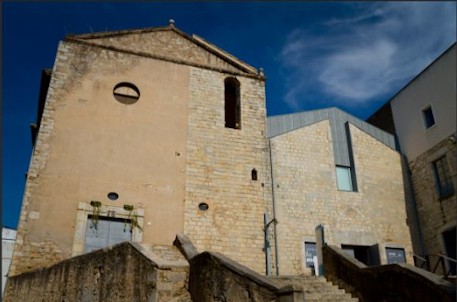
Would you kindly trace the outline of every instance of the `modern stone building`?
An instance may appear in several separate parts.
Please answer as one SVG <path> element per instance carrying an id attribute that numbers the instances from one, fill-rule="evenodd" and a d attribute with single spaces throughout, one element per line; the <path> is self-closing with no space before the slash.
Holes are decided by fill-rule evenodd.
<path id="1" fill-rule="evenodd" d="M 270 139 L 274 190 L 273 200 L 275 205 L 277 223 L 278 250 L 280 269 L 280 274 L 293 275 L 309 271 L 313 265 L 311 257 L 315 248 L 315 226 L 323 224 L 326 243 L 339 246 L 366 265 L 375 265 L 406 261 L 412 263 L 412 249 L 409 229 L 406 223 L 405 203 L 400 155 L 395 149 L 395 142 L 393 136 L 336 108 L 326 109 L 272 117 L 268 118 L 268 135 Z"/>
<path id="2" fill-rule="evenodd" d="M 265 78 L 263 73 L 195 35 L 190 36 L 177 29 L 172 22 L 167 27 L 70 36 L 60 43 L 53 69 L 43 73 L 33 153 L 28 174 L 11 271 L 12 275 L 56 263 L 61 260 L 123 241 L 138 242 L 145 246 L 170 246 L 177 234 L 186 233 L 199 251 L 209 250 L 219 252 L 260 273 L 297 274 L 311 272 L 305 254 L 312 255 L 315 226 L 324 224 L 326 242 L 342 247 L 366 264 L 410 261 L 411 243 L 406 221 L 400 156 L 395 150 L 393 136 L 334 108 L 294 115 L 270 118 L 267 125 L 265 98 Z"/>
<path id="3" fill-rule="evenodd" d="M 421 233 L 415 234 L 415 253 L 428 260 L 430 268 L 434 267 L 439 259 L 438 253 L 444 254 L 456 260 L 456 245 L 457 201 L 455 191 L 457 187 L 456 110 L 457 97 L 456 92 L 456 45 L 455 43 L 442 54 L 368 119 L 370 123 L 395 135 L 400 149 L 405 158 L 405 167 L 408 171 L 405 181 L 411 183 L 412 190 L 409 196 L 411 223 L 417 215 Z M 455 264 L 446 260 L 447 268 L 455 274 Z"/>

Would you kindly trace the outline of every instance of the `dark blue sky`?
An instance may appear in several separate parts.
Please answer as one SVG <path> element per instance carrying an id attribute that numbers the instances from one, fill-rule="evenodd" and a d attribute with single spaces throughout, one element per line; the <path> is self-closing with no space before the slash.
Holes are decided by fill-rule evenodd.
<path id="1" fill-rule="evenodd" d="M 263 67 L 267 77 L 266 90 L 268 116 L 331 106 L 336 106 L 362 119 L 366 118 L 456 40 L 456 2 L 450 2 L 277 2 L 221 2 L 169 3 L 161 2 L 119 3 L 102 2 L 60 3 L 56 2 L 40 3 L 3 2 L 2 7 L 2 210 L 3 225 L 15 228 L 17 224 L 31 151 L 30 123 L 35 122 L 41 69 L 52 68 L 58 43 L 65 35 L 114 30 L 161 26 L 167 25 L 170 18 L 174 18 L 176 27 L 189 34 L 197 34 L 255 67 Z"/>

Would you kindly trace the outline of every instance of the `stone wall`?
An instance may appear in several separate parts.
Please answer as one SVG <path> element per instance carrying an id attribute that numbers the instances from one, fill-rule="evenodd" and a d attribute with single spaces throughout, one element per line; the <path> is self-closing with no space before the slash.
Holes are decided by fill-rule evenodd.
<path id="1" fill-rule="evenodd" d="M 272 301 L 283 302 L 305 301 L 304 297 L 303 290 L 300 286 L 287 285 L 279 288 L 275 283 L 270 280 L 218 253 L 213 253 L 205 252 L 192 258 L 189 263 L 191 267 L 189 281 L 189 290 L 191 293 L 193 301 L 205 302 L 218 301 L 261 301 L 268 302 Z"/>
<path id="2" fill-rule="evenodd" d="M 224 53 L 200 39 L 196 40 L 172 28 L 157 30 L 125 32 L 105 35 L 86 35 L 69 37 L 59 45 L 36 143 L 28 174 L 19 224 L 17 243 L 11 270 L 12 275 L 48 265 L 81 253 L 84 247 L 85 226 L 89 212 L 77 210 L 90 208 L 91 199 L 102 202 L 102 215 L 124 213 L 123 204 L 132 205 L 140 218 L 142 232 L 139 241 L 151 244 L 169 244 L 177 233 L 187 232 L 201 250 L 207 249 L 226 252 L 230 256 L 260 271 L 265 271 L 265 265 L 257 260 L 264 257 L 263 216 L 270 206 L 270 191 L 267 141 L 265 137 L 265 106 L 264 77 L 256 73 L 254 68 L 233 58 L 223 59 Z M 224 79 L 230 75 L 237 75 L 241 85 L 241 110 L 242 128 L 238 130 L 224 128 Z M 121 104 L 113 98 L 113 89 L 120 81 L 134 84 L 140 91 L 140 100 L 132 105 Z M 199 211 L 198 204 L 205 201 L 210 207 L 206 213 Z M 108 192 L 117 192 L 120 198 L 115 201 L 107 199 Z M 254 167 L 258 172 L 258 181 L 251 181 L 251 171 Z"/>
<path id="3" fill-rule="evenodd" d="M 456 300 L 456 287 L 451 283 L 427 271 L 420 269 L 408 264 L 394 264 L 371 267 L 367 267 L 362 263 L 349 256 L 343 251 L 335 246 L 325 246 L 323 249 L 323 254 L 325 275 L 328 280 L 336 284 L 360 299 L 361 302 L 375 302 L 388 301 L 392 302 L 413 301 L 434 301 L 451 302 Z"/>
<path id="4" fill-rule="evenodd" d="M 185 64 L 195 65 L 218 69 L 233 73 L 240 73 L 239 69 L 211 52 L 205 51 L 195 41 L 192 37 L 188 36 L 176 29 L 164 28 L 156 28 L 156 29 L 129 31 L 123 33 L 94 34 L 89 34 L 84 39 L 84 36 L 78 39 L 95 44 L 126 51 L 140 53 L 144 55 L 148 55 Z"/>
<path id="5" fill-rule="evenodd" d="M 129 301 L 168 301 L 172 302 L 209 301 L 270 301 L 285 302 L 304 301 L 303 289 L 297 285 L 291 285 L 287 282 L 278 286 L 275 282 L 220 254 L 208 252 L 193 254 L 188 263 L 175 246 L 147 246 L 140 244 L 127 242 L 111 247 L 68 259 L 49 267 L 14 276 L 8 281 L 5 302 L 40 301 L 83 301 L 87 302 L 110 301 L 116 302 Z M 175 245 L 188 251 L 196 249 L 186 236 L 178 235 Z"/>
<path id="6" fill-rule="evenodd" d="M 191 67 L 190 76 L 189 124 L 187 150 L 188 154 L 186 177 L 185 224 L 184 231 L 192 240 L 198 249 L 222 252 L 233 259 L 259 272 L 265 273 L 265 263 L 258 259 L 265 259 L 264 249 L 264 226 L 263 215 L 267 210 L 271 215 L 271 190 L 267 140 L 265 136 L 265 100 L 264 81 L 243 77 L 236 77 L 240 83 L 241 115 L 241 129 L 225 128 L 224 107 L 224 81 L 228 74 Z M 258 180 L 251 180 L 251 169 L 257 169 Z M 199 210 L 199 203 L 206 203 L 209 207 L 207 211 Z"/>
<path id="7" fill-rule="evenodd" d="M 410 234 L 406 222 L 405 206 L 400 158 L 398 153 L 351 124 L 350 128 L 358 186 L 358 192 L 339 191 L 337 187 L 331 134 L 329 121 L 325 120 L 320 122 L 271 138 L 271 149 L 273 161 L 273 177 L 275 189 L 275 201 L 277 209 L 280 274 L 293 275 L 312 271 L 305 267 L 304 241 L 315 242 L 315 227 L 320 224 L 324 224 L 326 243 L 339 245 L 344 244 L 369 246 L 379 244 L 380 263 L 386 263 L 385 246 L 405 248 L 408 262 L 412 263 Z"/>
<path id="8" fill-rule="evenodd" d="M 87 221 L 87 217 L 77 221 L 77 210 L 81 202 L 89 206 L 91 200 L 100 201 L 104 207 L 117 207 L 122 213 L 124 204 L 133 205 L 135 211 L 144 211 L 143 242 L 158 244 L 168 244 L 173 241 L 175 234 L 183 231 L 186 154 L 188 87 L 189 70 L 186 66 L 71 42 L 62 42 L 58 50 L 37 139 L 28 174 L 18 229 L 18 235 L 11 270 L 11 275 L 51 264 L 81 252 L 73 250 L 75 238 L 84 238 L 85 227 L 76 224 Z M 141 96 L 136 104 L 129 105 L 122 104 L 113 97 L 113 89 L 119 82 L 129 82 L 137 86 Z M 111 200 L 106 196 L 110 192 L 116 192 L 120 197 L 116 200 Z"/>
<path id="9" fill-rule="evenodd" d="M 130 243 L 123 243 L 110 248 L 97 251 L 65 260 L 48 268 L 41 269 L 25 273 L 9 278 L 5 294 L 4 302 L 41 301 L 85 301 L 89 302 L 104 301 L 171 301 L 176 302 L 191 301 L 190 295 L 187 290 L 189 268 L 188 264 L 173 266 L 165 266 L 155 262 L 144 254 L 142 246 L 136 246 Z"/>
<path id="10" fill-rule="evenodd" d="M 455 193 L 441 200 L 436 187 L 436 183 L 432 166 L 433 162 L 443 156 L 446 156 L 447 161 L 455 192 L 457 189 L 457 152 L 456 144 L 448 137 L 426 152 L 409 162 L 409 167 L 411 172 L 411 176 L 417 208 L 426 251 L 430 258 L 430 267 L 434 267 L 438 259 L 435 255 L 440 252 L 445 253 L 446 251 L 442 237 L 442 233 L 447 230 L 457 226 L 457 199 Z"/>

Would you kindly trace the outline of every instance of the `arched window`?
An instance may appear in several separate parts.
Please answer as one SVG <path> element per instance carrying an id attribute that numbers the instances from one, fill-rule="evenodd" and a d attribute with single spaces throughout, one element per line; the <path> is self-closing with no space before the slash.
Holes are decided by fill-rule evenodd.
<path id="1" fill-rule="evenodd" d="M 252 180 L 257 181 L 258 177 L 257 176 L 257 171 L 254 167 L 254 169 L 252 169 L 251 174 L 251 178 Z"/>
<path id="2" fill-rule="evenodd" d="M 240 83 L 236 78 L 230 77 L 225 79 L 225 128 L 241 129 L 241 124 L 240 103 Z"/>

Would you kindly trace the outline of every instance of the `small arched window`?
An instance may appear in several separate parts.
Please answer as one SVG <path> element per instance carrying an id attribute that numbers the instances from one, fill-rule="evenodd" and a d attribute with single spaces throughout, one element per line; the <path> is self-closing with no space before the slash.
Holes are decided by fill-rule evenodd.
<path id="1" fill-rule="evenodd" d="M 252 169 L 251 174 L 251 178 L 252 180 L 257 181 L 258 177 L 257 176 L 257 171 L 254 167 L 254 169 Z"/>
<path id="2" fill-rule="evenodd" d="M 230 77 L 225 79 L 224 83 L 225 87 L 225 128 L 241 129 L 241 124 L 240 101 L 240 83 L 236 78 Z"/>

